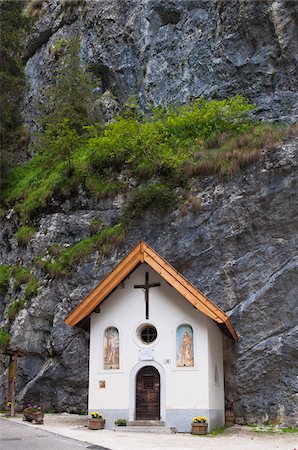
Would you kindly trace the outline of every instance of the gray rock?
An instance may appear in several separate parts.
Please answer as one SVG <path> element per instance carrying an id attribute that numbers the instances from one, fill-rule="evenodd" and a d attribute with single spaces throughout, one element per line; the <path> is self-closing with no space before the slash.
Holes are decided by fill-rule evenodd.
<path id="1" fill-rule="evenodd" d="M 75 269 L 71 277 L 53 280 L 37 271 L 41 288 L 29 307 L 19 312 L 11 327 L 12 343 L 28 351 L 28 356 L 19 360 L 17 391 L 17 399 L 20 406 L 33 401 L 40 402 L 49 410 L 79 412 L 87 408 L 88 364 L 88 332 L 78 328 L 72 329 L 62 322 L 66 316 L 139 240 L 144 239 L 178 270 L 229 315 L 240 337 L 237 344 L 225 338 L 225 367 L 226 401 L 228 407 L 233 407 L 238 423 L 272 420 L 285 425 L 294 425 L 296 420 L 295 358 L 297 354 L 297 199 L 295 187 L 297 182 L 297 139 L 291 139 L 275 150 L 265 151 L 261 160 L 230 181 L 223 182 L 215 178 L 193 179 L 190 191 L 202 200 L 202 209 L 182 214 L 179 209 L 166 213 L 149 212 L 131 225 L 125 241 L 107 255 L 95 254 Z M 12 264 L 16 260 L 28 266 L 35 255 L 46 253 L 49 246 L 55 242 L 74 243 L 88 235 L 90 219 L 102 216 L 105 225 L 114 224 L 115 217 L 119 217 L 119 203 L 106 200 L 97 204 L 90 198 L 89 209 L 78 209 L 77 199 L 72 199 L 68 213 L 61 211 L 42 215 L 39 220 L 37 233 L 25 249 L 16 246 L 12 217 L 2 220 L 1 264 Z M 0 391 L 4 399 L 6 386 L 6 360 L 2 356 Z M 9 300 L 9 292 L 3 299 L 2 315 Z"/>
<path id="2" fill-rule="evenodd" d="M 272 420 L 285 425 L 296 425 L 295 358 L 297 354 L 297 285 L 295 276 L 297 269 L 297 140 L 292 139 L 276 150 L 264 151 L 263 159 L 227 183 L 214 178 L 192 181 L 190 193 L 201 200 L 202 209 L 184 214 L 178 209 L 165 214 L 147 213 L 132 225 L 124 242 L 107 255 L 96 254 L 74 269 L 71 277 L 55 280 L 35 269 L 34 274 L 39 277 L 40 290 L 27 309 L 21 310 L 11 325 L 12 343 L 28 351 L 28 356 L 18 361 L 17 400 L 20 407 L 29 402 L 40 402 L 48 410 L 79 412 L 87 409 L 88 361 L 88 331 L 68 328 L 63 322 L 64 318 L 140 239 L 144 239 L 206 295 L 228 313 L 240 337 L 237 345 L 225 338 L 226 404 L 235 410 L 237 423 Z M 284 0 L 260 2 L 217 0 L 109 0 L 86 0 L 64 12 L 61 1 L 51 0 L 44 3 L 44 13 L 35 24 L 28 41 L 26 72 L 29 87 L 24 106 L 24 117 L 31 130 L 37 130 L 37 106 L 43 99 L 43 92 L 52 82 L 56 62 L 52 51 L 58 40 L 75 35 L 80 37 L 82 61 L 92 68 L 96 78 L 98 98 L 94 110 L 100 117 L 110 120 L 115 110 L 120 110 L 130 94 L 136 94 L 144 110 L 150 102 L 154 104 L 184 103 L 202 95 L 209 99 L 241 94 L 257 104 L 258 117 L 272 120 L 293 121 L 297 118 L 297 3 Z M 89 223 L 99 217 L 105 225 L 114 225 L 119 220 L 123 199 L 120 195 L 114 201 L 89 198 L 80 187 L 78 196 L 69 201 L 53 199 L 50 210 L 36 220 L 37 232 L 26 248 L 18 247 L 15 237 L 18 223 L 13 211 L 0 221 L 0 264 L 31 266 L 35 256 L 49 257 L 48 249 L 54 244 L 72 245 L 90 234 Z M 2 399 L 6 396 L 7 358 L 0 356 L 0 391 Z M 8 324 L 4 314 L 13 294 L 11 287 L 6 296 L 0 298 L 0 327 Z"/>
<path id="3" fill-rule="evenodd" d="M 35 24 L 28 42 L 28 57 L 26 72 L 30 87 L 25 103 L 24 112 L 25 119 L 30 128 L 36 129 L 37 104 L 43 100 L 42 91 L 51 83 L 54 70 L 57 65 L 52 49 L 59 40 L 74 35 L 80 37 L 82 59 L 94 72 L 98 85 L 96 91 L 99 95 L 99 116 L 111 118 L 111 107 L 105 101 L 113 94 L 121 108 L 130 95 L 136 94 L 143 109 L 149 104 L 184 103 L 201 96 L 208 98 L 225 98 L 240 93 L 257 104 L 259 117 L 276 120 L 293 121 L 297 118 L 297 3 L 280 0 L 268 2 L 251 2 L 219 0 L 182 0 L 178 2 L 159 0 L 129 0 L 124 3 L 120 0 L 102 1 L 87 0 L 67 13 L 71 20 L 66 19 L 60 1 L 51 0 L 45 4 L 45 12 Z M 100 94 L 105 94 L 101 102 Z M 117 110 L 115 103 L 112 109 Z"/>

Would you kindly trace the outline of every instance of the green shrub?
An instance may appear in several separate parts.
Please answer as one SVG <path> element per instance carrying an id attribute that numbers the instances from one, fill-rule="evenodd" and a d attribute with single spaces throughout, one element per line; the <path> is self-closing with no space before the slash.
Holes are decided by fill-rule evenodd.
<path id="1" fill-rule="evenodd" d="M 36 232 L 36 229 L 25 225 L 20 228 L 19 229 L 15 235 L 18 243 L 18 245 L 25 247 L 27 244 Z"/>
<path id="2" fill-rule="evenodd" d="M 116 419 L 114 423 L 116 426 L 126 426 L 127 422 L 126 419 Z"/>
<path id="3" fill-rule="evenodd" d="M 152 183 L 147 186 L 136 189 L 132 194 L 124 210 L 122 218 L 124 223 L 128 221 L 133 218 L 141 217 L 144 212 L 149 208 L 157 210 L 165 210 L 173 206 L 176 200 L 175 194 L 173 190 L 168 186 L 164 184 L 158 183 Z"/>
<path id="4" fill-rule="evenodd" d="M 1 267 L 0 265 L 0 294 L 5 295 L 8 289 L 9 284 L 10 272 L 10 266 L 6 265 L 2 265 Z"/>
<path id="5" fill-rule="evenodd" d="M 15 280 L 14 285 L 14 290 L 17 291 L 20 287 L 20 286 L 25 284 L 29 282 L 31 278 L 30 270 L 24 267 L 20 266 L 14 266 L 12 270 L 12 276 L 13 274 Z"/>
<path id="6" fill-rule="evenodd" d="M 85 182 L 86 189 L 95 194 L 97 198 L 109 198 L 113 197 L 119 193 L 124 192 L 127 188 L 126 184 L 120 181 L 108 181 L 98 177 L 93 176 L 89 176 Z"/>
<path id="7" fill-rule="evenodd" d="M 10 321 L 13 321 L 16 316 L 20 310 L 24 307 L 25 303 L 25 300 L 21 299 L 17 299 L 17 300 L 12 301 L 9 305 L 7 309 L 7 316 Z"/>
<path id="8" fill-rule="evenodd" d="M 4 328 L 0 328 L 0 349 L 5 349 L 8 345 L 10 341 L 11 336 L 10 335 Z"/>
<path id="9" fill-rule="evenodd" d="M 189 105 L 153 109 L 147 117 L 141 115 L 134 101 L 126 113 L 104 126 L 91 126 L 83 127 L 83 118 L 80 119 L 79 133 L 69 120 L 57 123 L 51 115 L 52 125 L 47 126 L 36 155 L 30 162 L 11 170 L 4 196 L 5 202 L 16 210 L 24 222 L 28 222 L 43 209 L 47 207 L 53 196 L 63 198 L 73 195 L 80 184 L 99 198 L 111 197 L 128 189 L 122 179 L 147 181 L 153 178 L 160 184 L 167 185 L 170 190 L 179 186 L 187 187 L 188 178 L 200 176 L 216 175 L 225 178 L 233 176 L 260 157 L 262 148 L 272 148 L 287 134 L 289 127 L 264 124 L 253 124 L 250 119 L 250 113 L 254 107 L 244 97 L 236 96 L 228 100 L 214 101 L 208 102 L 202 98 Z M 124 212 L 132 214 L 133 194 Z M 63 106 L 58 116 L 63 118 Z M 78 101 L 74 106 L 77 113 Z M 144 203 L 152 204 L 150 199 Z"/>
<path id="10" fill-rule="evenodd" d="M 97 251 L 103 253 L 107 252 L 112 244 L 115 244 L 122 239 L 123 232 L 123 228 L 121 224 L 118 224 L 112 227 L 108 227 L 90 237 L 85 238 L 73 245 L 61 251 L 60 255 L 55 261 L 45 262 L 44 269 L 54 277 L 58 278 L 69 274 L 74 267 L 82 263 L 88 257 Z"/>
<path id="11" fill-rule="evenodd" d="M 62 250 L 62 248 L 60 244 L 55 243 L 54 245 L 53 243 L 53 245 L 49 247 L 48 251 L 49 255 L 54 256 L 52 257 L 56 257 L 59 256 Z"/>
<path id="12" fill-rule="evenodd" d="M 103 223 L 101 219 L 99 218 L 95 218 L 90 222 L 89 226 L 89 230 L 91 235 L 93 235 L 99 232 L 99 230 L 103 227 Z"/>
<path id="13" fill-rule="evenodd" d="M 37 295 L 38 289 L 38 280 L 34 277 L 31 274 L 31 277 L 26 286 L 24 292 L 24 296 L 25 300 L 29 300 L 32 298 Z"/>

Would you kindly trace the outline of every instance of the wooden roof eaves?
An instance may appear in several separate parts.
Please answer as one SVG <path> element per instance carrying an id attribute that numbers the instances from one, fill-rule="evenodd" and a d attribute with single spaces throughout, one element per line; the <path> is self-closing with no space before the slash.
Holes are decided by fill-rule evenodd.
<path id="1" fill-rule="evenodd" d="M 64 321 L 67 324 L 73 326 L 82 320 L 92 312 L 94 308 L 100 304 L 121 281 L 140 263 L 142 258 L 140 248 L 140 244 L 138 244 L 103 280 L 100 284 L 96 286 L 86 298 L 70 313 Z"/>
<path id="2" fill-rule="evenodd" d="M 218 323 L 222 323 L 225 324 L 231 335 L 237 342 L 238 336 L 233 327 L 228 316 L 222 311 L 211 301 L 199 291 L 180 273 L 175 269 L 146 244 L 144 252 L 144 261 L 150 265 L 155 270 L 180 293 L 192 303 L 194 307 Z M 155 265 L 152 261 L 156 263 Z"/>
<path id="3" fill-rule="evenodd" d="M 151 267 L 159 274 L 197 309 L 218 323 L 225 324 L 231 335 L 235 340 L 239 339 L 228 317 L 225 313 L 199 291 L 175 269 L 161 257 L 150 247 L 142 240 L 103 280 L 100 284 L 95 287 L 92 291 L 67 317 L 64 322 L 69 325 L 74 326 L 90 315 L 94 308 L 100 304 L 118 285 L 124 279 L 135 269 L 138 264 L 146 262 Z"/>
<path id="4" fill-rule="evenodd" d="M 212 301 L 211 301 L 199 291 L 179 272 L 175 269 L 161 257 L 155 253 L 149 246 L 146 250 L 146 254 L 147 253 L 151 256 L 158 262 L 161 267 L 165 268 L 168 273 L 170 274 L 184 287 L 200 301 L 205 305 L 208 310 L 209 310 L 220 319 L 225 322 L 226 316 Z"/>

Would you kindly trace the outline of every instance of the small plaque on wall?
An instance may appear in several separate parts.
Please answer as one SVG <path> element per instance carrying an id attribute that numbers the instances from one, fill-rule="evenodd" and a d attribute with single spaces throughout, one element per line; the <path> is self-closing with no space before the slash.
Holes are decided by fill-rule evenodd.
<path id="1" fill-rule="evenodd" d="M 140 349 L 139 352 L 139 360 L 153 360 L 154 358 L 154 350 L 152 349 Z"/>
<path id="2" fill-rule="evenodd" d="M 105 389 L 106 387 L 106 381 L 104 380 L 99 380 L 99 388 L 101 389 Z"/>

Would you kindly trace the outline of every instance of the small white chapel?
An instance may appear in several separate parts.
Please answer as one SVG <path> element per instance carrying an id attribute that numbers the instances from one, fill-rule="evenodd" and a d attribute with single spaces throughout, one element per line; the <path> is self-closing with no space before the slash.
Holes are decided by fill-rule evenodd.
<path id="1" fill-rule="evenodd" d="M 126 419 L 130 425 L 163 425 L 176 428 L 178 432 L 190 432 L 193 417 L 200 415 L 208 418 L 208 431 L 224 425 L 225 418 L 224 403 L 223 332 L 236 342 L 238 337 L 227 315 L 197 289 L 149 246 L 142 240 L 91 292 L 65 319 L 67 325 L 78 326 L 90 319 L 89 389 L 88 411 L 101 412 L 106 420 L 106 428 L 113 428 L 115 419 Z"/>

